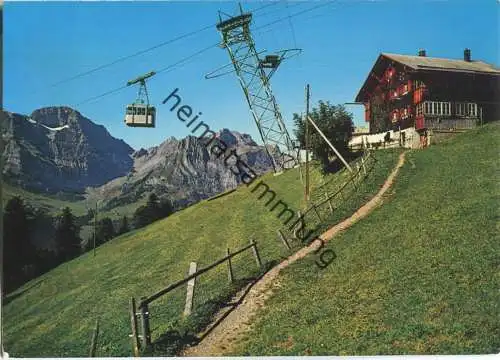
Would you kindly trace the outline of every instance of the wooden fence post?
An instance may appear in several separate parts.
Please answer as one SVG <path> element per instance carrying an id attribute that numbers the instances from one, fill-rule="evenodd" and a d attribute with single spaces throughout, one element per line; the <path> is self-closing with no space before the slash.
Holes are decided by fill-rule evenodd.
<path id="1" fill-rule="evenodd" d="M 191 314 L 193 301 L 195 284 L 196 277 L 188 281 L 187 286 L 187 290 L 185 307 L 183 315 L 185 316 L 189 316 Z M 197 270 L 197 266 L 196 262 L 191 262 L 190 265 L 189 270 L 189 274 L 187 275 L 191 275 L 194 274 Z"/>
<path id="2" fill-rule="evenodd" d="M 132 296 L 130 303 L 130 310 L 131 324 L 132 332 L 131 336 L 132 338 L 133 352 L 135 357 L 139 357 L 139 342 L 137 328 L 137 312 L 135 300 Z"/>
<path id="3" fill-rule="evenodd" d="M 367 171 L 366 173 L 365 158 L 365 156 L 364 153 L 361 159 L 362 166 L 363 170 L 363 172 L 366 176 Z"/>
<path id="4" fill-rule="evenodd" d="M 234 282 L 234 278 L 233 274 L 232 265 L 230 254 L 230 250 L 231 249 L 227 248 L 227 252 L 226 253 L 228 257 L 228 279 L 229 283 L 233 283 Z"/>
<path id="5" fill-rule="evenodd" d="M 340 196 L 342 200 L 342 205 L 345 201 L 345 198 L 343 192 L 343 191 L 345 187 L 343 186 L 342 186 L 339 192 Z"/>
<path id="6" fill-rule="evenodd" d="M 292 229 L 293 234 L 297 240 L 301 240 L 301 233 L 297 234 L 299 228 L 303 233 L 305 231 L 305 227 L 304 220 L 302 217 L 301 211 L 297 211 L 298 221 L 300 224 L 298 222 L 298 230 L 297 228 L 297 224 L 294 229 Z"/>
<path id="7" fill-rule="evenodd" d="M 252 248 L 254 256 L 255 256 L 256 262 L 260 269 L 263 269 L 262 263 L 260 258 L 259 253 L 258 251 L 256 242 L 252 239 L 250 239 L 250 243 L 253 245 Z"/>
<path id="8" fill-rule="evenodd" d="M 356 171 L 352 179 L 352 181 L 355 191 L 359 190 L 358 189 L 358 184 L 357 182 L 359 174 L 360 166 L 359 168 L 359 163 L 356 163 Z"/>
<path id="9" fill-rule="evenodd" d="M 322 219 L 317 209 L 316 205 L 313 205 L 313 209 L 318 218 L 321 223 L 322 221 Z"/>
<path id="10" fill-rule="evenodd" d="M 291 248 L 284 234 L 279 229 L 277 230 L 278 236 L 282 242 L 288 250 L 291 250 Z"/>
<path id="11" fill-rule="evenodd" d="M 99 321 L 97 318 L 96 322 L 95 327 L 92 338 L 91 343 L 89 355 L 89 357 L 95 357 L 96 348 L 97 346 L 97 342 L 99 330 Z"/>
<path id="12" fill-rule="evenodd" d="M 142 341 L 143 349 L 147 349 L 151 343 L 151 338 L 149 320 L 149 308 L 147 303 L 143 303 L 140 307 L 140 311 L 142 336 Z M 146 298 L 140 298 L 142 299 L 140 300 L 144 299 Z"/>
<path id="13" fill-rule="evenodd" d="M 329 196 L 327 191 L 326 190 L 325 195 L 326 199 L 328 202 L 331 213 L 335 212 L 334 211 L 331 201 L 330 197 Z"/>

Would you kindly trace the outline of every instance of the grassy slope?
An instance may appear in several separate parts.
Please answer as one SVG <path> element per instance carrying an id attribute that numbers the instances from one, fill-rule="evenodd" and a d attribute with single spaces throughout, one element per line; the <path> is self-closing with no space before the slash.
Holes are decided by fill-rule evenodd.
<path id="1" fill-rule="evenodd" d="M 15 196 L 19 196 L 28 204 L 33 207 L 46 209 L 52 216 L 56 216 L 60 214 L 62 209 L 66 206 L 70 208 L 75 216 L 82 216 L 87 214 L 87 208 L 95 208 L 95 200 L 91 201 L 82 200 L 78 201 L 68 201 L 55 198 L 48 195 L 34 193 L 15 186 L 3 183 L 2 193 L 3 208 L 10 199 Z M 119 219 L 124 216 L 128 216 L 130 221 L 133 214 L 137 207 L 145 203 L 147 199 L 143 198 L 134 203 L 120 206 L 108 211 L 103 211 L 98 213 L 99 218 L 108 217 L 114 220 Z M 84 242 L 93 232 L 93 225 L 86 225 L 81 227 L 80 236 Z"/>
<path id="2" fill-rule="evenodd" d="M 68 206 L 76 216 L 84 215 L 86 212 L 85 203 L 82 201 L 67 201 L 44 195 L 31 192 L 18 187 L 3 183 L 2 193 L 3 207 L 9 199 L 15 196 L 19 196 L 27 203 L 33 206 L 46 209 L 53 214 L 58 214 L 62 208 Z"/>
<path id="3" fill-rule="evenodd" d="M 81 216 L 86 214 L 88 208 L 95 208 L 95 198 L 88 200 L 80 200 L 76 201 L 62 200 L 55 197 L 43 194 L 40 194 L 23 189 L 19 187 L 3 183 L 3 194 L 2 198 L 4 207 L 10 198 L 17 196 L 21 197 L 25 202 L 33 206 L 46 209 L 52 214 L 56 215 L 60 213 L 61 209 L 67 206 L 70 208 L 75 216 Z M 131 216 L 139 205 L 145 204 L 146 199 L 145 197 L 133 203 L 119 206 L 107 211 L 99 211 L 99 217 L 109 217 L 112 219 L 118 219 L 125 215 L 127 216 Z"/>
<path id="4" fill-rule="evenodd" d="M 500 191 L 498 184 L 498 141 L 500 127 L 497 122 L 423 151 L 410 152 L 392 191 L 383 206 L 340 236 L 334 238 L 328 246 L 337 253 L 337 259 L 326 270 L 318 270 L 309 258 L 285 271 L 282 290 L 268 302 L 257 323 L 235 353 L 239 355 L 336 355 L 498 353 L 500 349 L 499 295 L 500 275 L 498 209 Z"/>
<path id="5" fill-rule="evenodd" d="M 4 324 L 5 348 L 13 356 L 85 356 L 88 350 L 95 318 L 100 317 L 101 329 L 97 354 L 101 356 L 130 356 L 128 303 L 131 296 L 138 298 L 149 295 L 185 275 L 191 261 L 196 261 L 199 267 L 206 265 L 223 256 L 227 247 L 236 249 L 248 244 L 249 238 L 253 237 L 257 240 L 262 259 L 266 261 L 277 260 L 288 255 L 277 238 L 276 231 L 281 224 L 275 213 L 271 213 L 250 189 L 243 187 L 238 190 L 220 198 L 199 203 L 138 231 L 131 232 L 115 239 L 98 248 L 96 258 L 90 252 L 28 283 L 10 296 L 4 310 Z M 166 331 L 182 311 L 186 290 L 182 288 L 152 304 L 150 308 L 153 340 Z M 297 168 L 274 178 L 271 173 L 265 176 L 265 181 L 290 207 L 297 210 L 302 206 L 303 192 Z M 195 300 L 195 307 L 216 296 L 227 282 L 227 269 L 223 266 L 198 278 Z M 372 174 L 379 186 L 396 161 L 397 152 L 382 152 L 379 157 L 381 166 Z M 256 268 L 254 260 L 248 252 L 234 259 L 235 276 L 239 278 L 248 277 Z M 348 215 L 348 206 L 343 216 Z M 343 213 L 339 210 L 337 217 Z"/>

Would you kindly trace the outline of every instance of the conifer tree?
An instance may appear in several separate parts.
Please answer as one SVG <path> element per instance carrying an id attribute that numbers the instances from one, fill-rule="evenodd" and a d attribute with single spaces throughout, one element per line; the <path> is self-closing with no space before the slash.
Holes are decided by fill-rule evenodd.
<path id="1" fill-rule="evenodd" d="M 81 240 L 79 236 L 79 229 L 76 224 L 76 220 L 69 207 L 65 207 L 58 219 L 56 227 L 55 237 L 55 241 L 60 261 L 67 261 L 79 255 L 81 251 Z"/>

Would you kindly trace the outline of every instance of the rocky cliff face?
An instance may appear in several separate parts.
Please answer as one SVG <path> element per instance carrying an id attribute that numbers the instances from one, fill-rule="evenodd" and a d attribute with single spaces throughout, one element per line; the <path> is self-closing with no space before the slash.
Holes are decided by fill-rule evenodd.
<path id="1" fill-rule="evenodd" d="M 132 168 L 133 160 L 131 156 L 133 149 L 122 140 L 117 139 L 111 136 L 104 126 L 96 124 L 83 116 L 79 112 L 67 107 L 49 107 L 34 111 L 30 117 L 6 112 L 1 116 L 2 134 L 6 141 L 4 154 L 4 175 L 6 180 L 21 186 L 44 192 L 57 192 L 61 191 L 82 192 L 89 186 L 99 186 L 115 178 L 126 175 Z"/>
<path id="2" fill-rule="evenodd" d="M 173 200 L 175 208 L 181 208 L 229 189 L 235 188 L 241 181 L 239 176 L 233 174 L 224 163 L 224 156 L 218 158 L 210 153 L 210 148 L 201 140 L 192 136 L 179 140 L 172 138 L 168 139 L 159 146 L 148 149 L 141 149 L 133 153 L 134 163 L 133 169 L 128 176 L 116 179 L 98 188 L 92 190 L 93 194 L 100 198 L 113 199 L 107 202 L 107 208 L 136 201 L 144 194 L 152 191 L 161 196 L 165 196 Z M 234 149 L 239 158 L 247 164 L 255 173 L 260 174 L 272 169 L 272 164 L 263 147 L 256 144 L 249 135 L 224 129 L 217 133 L 217 138 L 223 141 L 230 149 Z"/>
<path id="3" fill-rule="evenodd" d="M 102 125 L 97 125 L 74 110 L 66 107 L 50 107 L 34 111 L 30 116 L 4 112 L 2 118 L 2 134 L 7 143 L 3 156 L 5 162 L 4 175 L 7 181 L 42 192 L 85 192 L 91 198 L 105 200 L 102 204 L 106 209 L 134 202 L 153 191 L 158 195 L 169 197 L 177 209 L 235 187 L 241 182 L 240 176 L 234 175 L 224 163 L 224 155 L 218 159 L 202 141 L 192 135 L 182 139 L 169 138 L 159 146 L 135 151 L 123 141 L 112 137 Z M 272 165 L 263 146 L 257 145 L 249 135 L 223 129 L 216 134 L 218 139 L 228 146 L 227 154 L 231 149 L 257 174 L 272 170 Z"/>

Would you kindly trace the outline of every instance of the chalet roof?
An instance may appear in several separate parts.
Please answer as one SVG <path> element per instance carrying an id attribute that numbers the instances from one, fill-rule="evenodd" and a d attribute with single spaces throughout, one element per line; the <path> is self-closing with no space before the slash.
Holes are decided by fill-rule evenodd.
<path id="1" fill-rule="evenodd" d="M 500 74 L 500 69 L 490 64 L 480 61 L 473 60 L 469 62 L 463 60 L 416 56 L 403 55 L 387 53 L 382 53 L 381 55 L 403 64 L 416 70 L 432 70 L 470 72 L 475 72 Z"/>
<path id="2" fill-rule="evenodd" d="M 389 61 L 397 62 L 406 66 L 415 71 L 430 71 L 447 72 L 464 73 L 481 74 L 495 76 L 500 76 L 500 68 L 482 61 L 474 60 L 469 62 L 462 59 L 450 59 L 421 56 L 404 55 L 388 53 L 381 53 L 378 58 L 361 88 L 356 97 L 356 101 L 359 102 L 363 101 L 363 98 L 369 82 L 373 78 L 369 75 L 381 70 L 381 65 Z"/>

